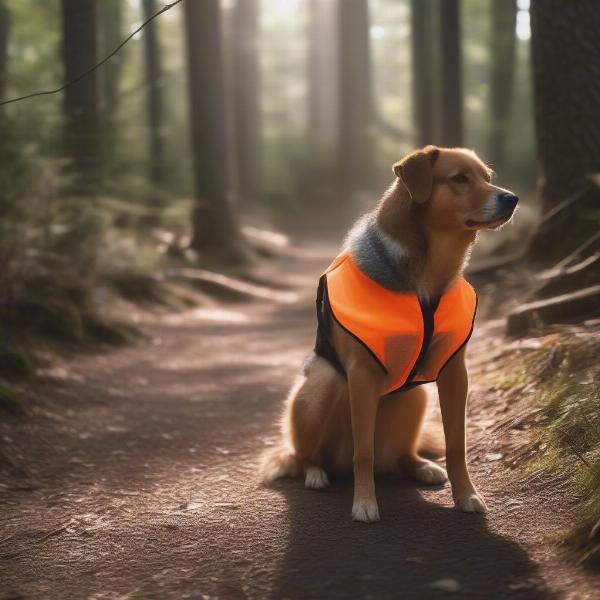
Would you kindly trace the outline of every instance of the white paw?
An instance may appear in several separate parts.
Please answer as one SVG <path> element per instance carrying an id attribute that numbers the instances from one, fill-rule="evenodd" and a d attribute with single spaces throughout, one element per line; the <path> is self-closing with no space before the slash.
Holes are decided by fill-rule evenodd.
<path id="1" fill-rule="evenodd" d="M 315 466 L 310 466 L 306 468 L 305 475 L 305 488 L 312 489 L 322 489 L 329 485 L 328 477 L 325 471 L 319 467 Z"/>
<path id="2" fill-rule="evenodd" d="M 428 462 L 416 468 L 413 474 L 416 479 L 428 485 L 438 485 L 447 481 L 448 477 L 445 469 L 433 462 Z"/>
<path id="3" fill-rule="evenodd" d="M 458 496 L 454 498 L 456 508 L 457 508 L 465 512 L 474 513 L 472 512 L 484 513 L 488 510 L 483 499 L 477 492 L 463 496 Z"/>
<path id="4" fill-rule="evenodd" d="M 364 498 L 354 499 L 352 510 L 352 516 L 353 520 L 369 523 L 380 521 L 379 512 L 377 502 L 375 499 Z"/>

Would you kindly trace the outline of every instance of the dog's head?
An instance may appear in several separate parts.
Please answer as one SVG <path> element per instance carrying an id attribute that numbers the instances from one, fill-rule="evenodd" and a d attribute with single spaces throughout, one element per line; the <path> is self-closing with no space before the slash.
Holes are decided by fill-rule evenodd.
<path id="1" fill-rule="evenodd" d="M 413 203 L 422 208 L 423 218 L 428 227 L 435 230 L 460 228 L 464 230 L 497 229 L 510 220 L 518 202 L 518 197 L 513 193 L 491 183 L 491 171 L 471 150 L 459 148 L 440 148 L 433 146 L 428 146 L 410 154 L 393 166 L 394 172 L 407 189 Z"/>

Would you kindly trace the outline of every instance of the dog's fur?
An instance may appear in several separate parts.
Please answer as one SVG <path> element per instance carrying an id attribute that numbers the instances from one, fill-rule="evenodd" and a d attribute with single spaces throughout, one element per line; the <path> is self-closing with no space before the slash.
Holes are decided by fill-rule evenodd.
<path id="1" fill-rule="evenodd" d="M 399 467 L 423 483 L 440 485 L 449 477 L 457 507 L 468 512 L 484 512 L 485 503 L 471 481 L 466 465 L 465 412 L 468 383 L 464 348 L 448 364 L 438 378 L 437 385 L 446 442 L 447 473 L 441 466 L 420 456 L 418 450 L 422 445 L 421 435 L 427 400 L 425 389 L 421 386 L 383 398 L 384 375 L 368 351 L 334 322 L 331 342 L 347 372 L 347 380 L 324 359 L 313 354 L 306 360 L 303 372 L 289 392 L 282 422 L 282 437 L 278 446 L 265 454 L 262 465 L 262 480 L 271 481 L 282 476 L 304 474 L 306 488 L 320 489 L 328 484 L 328 473 L 354 473 L 354 499 L 352 513 L 354 520 L 371 522 L 379 519 L 373 472 L 389 472 Z M 479 229 L 499 227 L 512 217 L 517 197 L 490 183 L 491 172 L 471 150 L 428 147 L 409 155 L 393 166 L 397 178 L 373 211 L 360 219 L 350 232 L 345 243 L 358 267 L 377 283 L 391 290 L 415 293 L 426 300 L 439 297 L 462 272 Z"/>

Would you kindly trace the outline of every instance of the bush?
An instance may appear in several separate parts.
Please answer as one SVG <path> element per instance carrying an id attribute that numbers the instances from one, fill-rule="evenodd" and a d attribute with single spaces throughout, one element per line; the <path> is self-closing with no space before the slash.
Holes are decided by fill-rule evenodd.
<path id="1" fill-rule="evenodd" d="M 7 385 L 0 383 L 0 411 L 13 416 L 20 416 L 25 414 L 25 407 L 21 395 L 16 391 Z"/>
<path id="2" fill-rule="evenodd" d="M 0 376 L 7 378 L 26 378 L 30 376 L 34 373 L 34 366 L 28 354 L 23 350 L 19 348 L 0 347 Z"/>

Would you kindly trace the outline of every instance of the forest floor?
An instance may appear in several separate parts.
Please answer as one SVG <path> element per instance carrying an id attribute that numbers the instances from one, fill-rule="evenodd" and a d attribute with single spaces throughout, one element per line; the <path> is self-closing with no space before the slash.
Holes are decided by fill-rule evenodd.
<path id="1" fill-rule="evenodd" d="M 11 473 L 0 477 L 0 598 L 199 598 L 292 598 L 439 598 L 449 593 L 438 580 L 453 579 L 459 598 L 600 598 L 600 581 L 567 562 L 554 545 L 552 536 L 570 520 L 569 495 L 546 489 L 511 463 L 509 450 L 526 442 L 528 431 L 518 426 L 519 405 L 510 389 L 490 385 L 489 373 L 502 362 L 503 322 L 479 320 L 470 347 L 469 451 L 471 472 L 490 509 L 486 516 L 460 513 L 453 508 L 449 486 L 429 488 L 394 477 L 377 482 L 381 522 L 369 525 L 351 521 L 352 482 L 338 480 L 324 493 L 305 490 L 300 480 L 285 480 L 268 489 L 257 484 L 257 466 L 261 452 L 274 441 L 283 400 L 292 379 L 314 340 L 314 301 L 316 278 L 333 254 L 333 249 L 301 247 L 279 265 L 279 278 L 290 286 L 287 294 L 272 294 L 275 298 L 174 313 L 141 312 L 142 341 L 114 351 L 60 354 L 28 388 L 35 400 L 30 418 L 0 425 L 0 433 L 16 459 Z"/>

